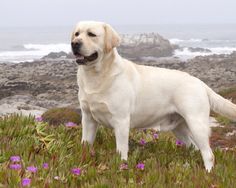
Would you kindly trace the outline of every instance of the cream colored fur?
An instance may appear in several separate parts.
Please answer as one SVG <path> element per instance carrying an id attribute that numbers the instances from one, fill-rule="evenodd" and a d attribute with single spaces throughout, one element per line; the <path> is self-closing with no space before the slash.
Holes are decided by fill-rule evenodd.
<path id="1" fill-rule="evenodd" d="M 82 125 L 83 129 L 82 138 L 82 142 L 87 142 L 92 145 L 94 141 L 98 125 L 103 125 L 114 129 L 116 138 L 117 150 L 121 154 L 121 158 L 127 160 L 128 154 L 128 140 L 130 128 L 157 128 L 161 131 L 173 131 L 176 136 L 184 141 L 188 146 L 192 144 L 201 151 L 206 170 L 210 171 L 214 164 L 214 156 L 210 147 L 209 142 L 210 131 L 209 124 L 209 117 L 210 109 L 214 110 L 232 119 L 236 120 L 236 105 L 218 95 L 199 79 L 181 71 L 138 65 L 124 59 L 117 53 L 116 46 L 118 46 L 120 40 L 118 34 L 108 24 L 97 22 L 80 22 L 76 27 L 72 35 L 72 42 L 83 41 L 83 46 L 80 52 L 84 55 L 89 55 L 97 51 L 99 55 L 95 61 L 79 66 L 78 71 L 79 99 L 82 112 Z M 97 36 L 92 38 L 87 35 L 87 31 L 93 31 Z M 74 32 L 80 32 L 79 36 L 74 36 Z"/>

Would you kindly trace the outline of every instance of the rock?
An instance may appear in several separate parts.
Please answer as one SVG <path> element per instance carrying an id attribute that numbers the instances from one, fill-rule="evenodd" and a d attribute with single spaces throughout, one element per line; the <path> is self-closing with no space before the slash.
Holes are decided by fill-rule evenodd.
<path id="1" fill-rule="evenodd" d="M 236 58 L 236 51 L 234 51 L 230 54 L 231 58 Z"/>
<path id="2" fill-rule="evenodd" d="M 226 137 L 228 137 L 236 135 L 236 130 L 234 130 L 231 132 L 226 133 Z"/>
<path id="3" fill-rule="evenodd" d="M 46 60 L 35 61 L 31 63 L 26 62 L 17 64 L 0 64 L 0 102 L 8 97 L 17 96 L 13 98 L 8 98 L 8 101 L 15 101 L 22 100 L 22 97 L 19 99 L 19 96 L 26 96 L 29 98 L 24 100 L 24 102 L 31 105 L 41 107 L 46 109 L 54 107 L 71 105 L 78 106 L 78 99 L 77 95 L 78 91 L 78 88 L 76 80 L 77 68 L 77 64 L 70 60 L 65 60 Z"/>
<path id="4" fill-rule="evenodd" d="M 78 88 L 76 75 L 78 67 L 74 60 L 68 59 L 60 59 L 43 59 L 32 62 L 27 62 L 15 64 L 13 63 L 0 63 L 0 114 L 7 114 L 11 112 L 21 112 L 26 113 L 25 111 L 31 112 L 35 114 L 40 110 L 40 113 L 46 109 L 57 107 L 65 107 L 69 106 L 73 108 L 79 108 L 78 97 Z M 197 57 L 186 62 L 175 58 L 167 57 L 159 58 L 154 61 L 154 59 L 150 59 L 146 62 L 136 62 L 139 64 L 144 64 L 150 66 L 155 66 L 179 70 L 187 72 L 199 78 L 211 87 L 216 91 L 236 86 L 236 52 L 229 55 L 215 55 L 200 57 L 202 56 Z M 10 111 L 6 111 L 9 107 Z"/>
<path id="5" fill-rule="evenodd" d="M 67 58 L 68 54 L 66 52 L 60 51 L 62 52 L 52 52 L 47 55 L 41 58 L 44 59 L 54 59 L 63 58 Z"/>
<path id="6" fill-rule="evenodd" d="M 139 59 L 142 57 L 165 57 L 170 56 L 174 53 L 173 52 L 176 47 L 173 47 L 168 40 L 163 38 L 163 37 L 156 33 L 151 33 L 149 34 L 126 35 L 122 35 L 122 39 L 121 44 L 118 48 L 119 53 L 124 57 L 135 60 L 135 59 Z"/>
<path id="7" fill-rule="evenodd" d="M 144 64 L 146 65 L 155 66 L 172 69 L 175 69 L 190 73 L 191 75 L 195 76 L 203 81 L 212 88 L 216 91 L 219 91 L 227 88 L 236 87 L 236 53 L 233 53 L 229 55 L 222 54 L 222 55 L 199 56 L 196 57 L 196 58 L 185 61 L 176 60 L 172 58 L 172 60 L 159 59 L 155 62 L 147 63 Z"/>
<path id="8" fill-rule="evenodd" d="M 24 104 L 12 103 L 14 104 L 4 104 L 0 105 L 0 117 L 3 116 L 13 114 L 21 114 L 25 116 L 29 116 L 30 115 L 35 116 L 39 116 L 43 114 L 43 113 L 47 110 L 36 106 L 31 106 L 23 107 L 23 108 L 21 107 L 26 105 Z M 25 108 L 27 109 L 24 109 Z"/>
<path id="9" fill-rule="evenodd" d="M 187 49 L 191 52 L 198 52 L 211 53 L 212 51 L 208 49 L 198 47 L 194 48 L 195 47 L 190 47 Z"/>
<path id="10" fill-rule="evenodd" d="M 33 100 L 33 96 L 21 95 L 17 95 L 13 96 L 7 97 L 1 100 L 0 101 L 0 117 L 4 115 L 6 115 L 14 113 L 25 115 L 31 115 L 38 116 L 43 114 L 43 113 L 48 109 L 37 106 L 38 105 L 29 104 L 29 102 Z"/>

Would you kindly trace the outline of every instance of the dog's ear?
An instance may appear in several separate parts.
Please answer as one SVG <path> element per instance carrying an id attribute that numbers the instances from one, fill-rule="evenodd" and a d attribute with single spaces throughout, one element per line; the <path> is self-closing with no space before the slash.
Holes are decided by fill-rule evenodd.
<path id="1" fill-rule="evenodd" d="M 108 24 L 104 24 L 105 36 L 104 41 L 105 39 L 104 43 L 105 41 L 105 52 L 109 53 L 107 52 L 109 52 L 115 47 L 119 46 L 120 40 L 120 38 L 117 32 Z"/>

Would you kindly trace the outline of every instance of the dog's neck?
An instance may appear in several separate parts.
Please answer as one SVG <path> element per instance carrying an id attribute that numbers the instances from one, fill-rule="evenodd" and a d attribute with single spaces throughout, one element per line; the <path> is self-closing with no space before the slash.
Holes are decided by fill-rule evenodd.
<path id="1" fill-rule="evenodd" d="M 104 88 L 109 86 L 111 81 L 116 77 L 116 75 L 120 74 L 122 69 L 119 67 L 122 66 L 120 62 L 120 57 L 116 49 L 117 48 L 114 48 L 108 53 L 104 55 L 100 61 L 90 66 L 80 66 L 78 72 L 78 80 L 79 86 L 83 88 L 84 89 L 86 93 L 100 93 L 98 92 L 104 89 Z"/>

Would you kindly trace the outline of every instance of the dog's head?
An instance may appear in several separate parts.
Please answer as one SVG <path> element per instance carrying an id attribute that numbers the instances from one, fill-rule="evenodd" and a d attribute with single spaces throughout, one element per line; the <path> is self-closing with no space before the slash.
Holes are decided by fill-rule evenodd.
<path id="1" fill-rule="evenodd" d="M 72 51 L 76 58 L 76 60 L 77 64 L 82 65 L 90 65 L 100 61 L 105 56 L 111 52 L 113 48 L 118 46 L 120 41 L 119 35 L 116 32 L 110 25 L 100 22 L 94 22 L 91 21 L 87 22 L 79 22 L 76 27 L 72 33 L 71 42 Z"/>

